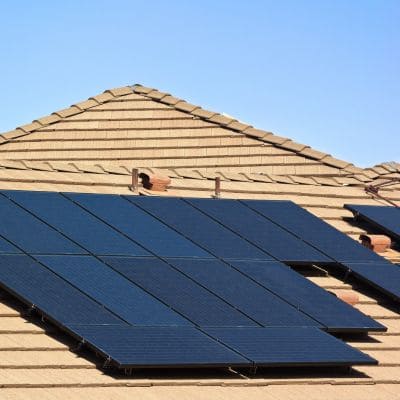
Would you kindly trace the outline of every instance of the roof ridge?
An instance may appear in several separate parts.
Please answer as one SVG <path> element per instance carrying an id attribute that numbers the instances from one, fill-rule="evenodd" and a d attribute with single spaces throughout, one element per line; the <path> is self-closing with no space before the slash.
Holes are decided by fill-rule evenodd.
<path id="1" fill-rule="evenodd" d="M 111 100 L 125 95 L 134 93 L 131 85 L 116 88 L 109 89 L 95 96 L 90 97 L 86 100 L 76 103 L 65 109 L 59 110 L 41 118 L 33 120 L 31 123 L 17 127 L 13 130 L 4 133 L 0 133 L 0 145 L 4 144 L 16 138 L 28 135 L 41 128 L 46 127 L 63 119 L 70 116 L 82 113 L 88 109 L 101 105 Z"/>
<path id="2" fill-rule="evenodd" d="M 294 141 L 288 138 L 279 136 L 269 131 L 254 128 L 253 126 L 239 121 L 227 115 L 203 109 L 202 107 L 189 103 L 184 100 L 167 93 L 158 91 L 157 89 L 143 86 L 139 84 L 131 86 L 134 93 L 147 97 L 153 100 L 170 106 L 181 112 L 185 112 L 195 117 L 221 126 L 243 134 L 256 139 L 296 153 L 312 159 L 317 160 L 326 165 L 335 167 L 349 174 L 363 174 L 363 169 L 355 166 L 351 163 L 332 157 L 330 154 L 318 151 L 309 146 Z"/>
<path id="3" fill-rule="evenodd" d="M 251 182 L 278 183 L 298 185 L 333 186 L 364 186 L 366 182 L 370 180 L 356 174 L 350 177 L 338 176 L 303 176 L 288 174 L 282 174 L 235 172 L 227 172 L 216 169 L 211 172 L 206 172 L 195 169 L 186 169 L 182 168 L 170 169 L 164 169 L 145 167 L 137 167 L 141 172 L 160 173 L 169 176 L 170 178 L 204 180 L 212 180 L 216 177 L 220 177 L 222 181 Z M 0 160 L 0 169 L 13 170 L 30 170 L 46 172 L 79 173 L 88 173 L 100 175 L 131 175 L 131 170 L 127 167 L 123 165 L 119 166 L 96 163 L 91 164 L 76 162 L 48 161 Z"/>

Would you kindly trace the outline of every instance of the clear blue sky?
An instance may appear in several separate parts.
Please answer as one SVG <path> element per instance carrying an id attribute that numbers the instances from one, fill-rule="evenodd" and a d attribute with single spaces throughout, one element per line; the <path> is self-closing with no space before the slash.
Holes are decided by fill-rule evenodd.
<path id="1" fill-rule="evenodd" d="M 369 166 L 383 161 L 400 160 L 400 0 L 353 0 L 175 1 L 66 0 L 62 1 L 1 0 L 0 8 L 0 131 L 5 131 L 113 87 L 136 83 L 154 87 L 210 109 L 228 114 L 256 126 L 290 138 L 361 166 Z"/>

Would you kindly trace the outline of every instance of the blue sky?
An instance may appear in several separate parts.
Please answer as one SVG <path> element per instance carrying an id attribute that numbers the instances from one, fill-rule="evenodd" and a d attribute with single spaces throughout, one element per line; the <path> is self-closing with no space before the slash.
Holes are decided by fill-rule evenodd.
<path id="1" fill-rule="evenodd" d="M 215 111 L 224 112 L 253 125 L 287 137 L 361 166 L 370 166 L 383 161 L 400 160 L 400 4 L 399 0 L 345 0 L 183 1 L 122 1 L 82 0 L 55 1 L 5 0 L 0 2 L 0 131 L 6 131 L 110 88 L 137 83 L 158 88 Z"/>

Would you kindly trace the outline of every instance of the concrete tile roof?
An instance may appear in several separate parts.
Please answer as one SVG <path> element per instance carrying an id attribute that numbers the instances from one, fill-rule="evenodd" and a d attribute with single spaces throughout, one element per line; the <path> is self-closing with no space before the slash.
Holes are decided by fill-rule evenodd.
<path id="1" fill-rule="evenodd" d="M 217 175 L 221 180 L 222 197 L 231 198 L 283 199 L 292 200 L 355 239 L 369 227 L 354 224 L 351 213 L 342 208 L 345 203 L 384 204 L 365 193 L 364 187 L 382 177 L 398 173 L 398 165 L 382 165 L 364 170 L 298 143 L 252 127 L 231 118 L 199 107 L 157 90 L 137 85 L 110 90 L 0 136 L 0 189 L 11 189 L 130 194 L 131 169 L 136 168 L 147 174 L 160 172 L 172 178 L 168 191 L 156 195 L 210 197 L 214 194 L 214 179 Z M 142 374 L 132 377 L 108 375 L 98 368 L 97 361 L 89 354 L 74 353 L 75 344 L 49 325 L 26 315 L 22 306 L 0 291 L 0 397 L 5 399 L 68 398 L 75 399 L 141 398 L 187 398 L 194 399 L 250 397 L 268 399 L 286 398 L 290 399 L 351 398 L 396 399 L 400 388 L 400 315 L 391 303 L 354 282 L 345 282 L 324 272 L 311 274 L 308 278 L 330 291 L 353 291 L 358 293 L 361 302 L 356 306 L 388 327 L 388 332 L 372 335 L 365 339 L 348 339 L 349 343 L 378 359 L 381 365 L 375 367 L 356 367 L 351 374 L 341 372 L 270 372 L 252 377 L 230 373 L 215 373 L 193 372 L 189 375 L 172 373 Z M 380 191 L 394 201 L 400 202 L 400 188 L 395 185 Z M 400 262 L 400 253 L 392 249 L 384 254 L 389 259 Z M 140 185 L 138 194 L 155 195 Z"/>

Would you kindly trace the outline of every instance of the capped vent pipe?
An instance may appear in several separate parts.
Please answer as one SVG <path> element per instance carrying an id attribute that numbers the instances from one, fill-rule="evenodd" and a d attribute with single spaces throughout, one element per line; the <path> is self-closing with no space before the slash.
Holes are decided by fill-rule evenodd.
<path id="1" fill-rule="evenodd" d="M 130 189 L 132 192 L 136 192 L 138 189 L 138 183 L 139 175 L 138 170 L 137 168 L 133 168 L 132 171 L 132 182 L 130 188 Z"/>
<path id="2" fill-rule="evenodd" d="M 214 195 L 212 197 L 216 199 L 219 199 L 221 195 L 221 179 L 220 177 L 216 177 L 215 180 L 215 184 Z"/>

